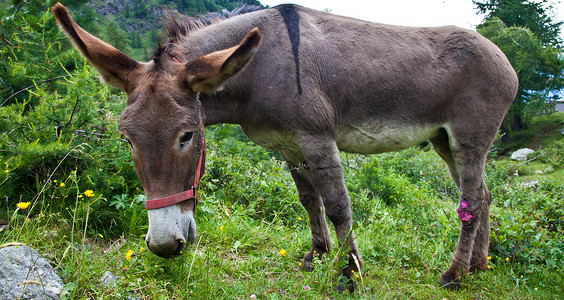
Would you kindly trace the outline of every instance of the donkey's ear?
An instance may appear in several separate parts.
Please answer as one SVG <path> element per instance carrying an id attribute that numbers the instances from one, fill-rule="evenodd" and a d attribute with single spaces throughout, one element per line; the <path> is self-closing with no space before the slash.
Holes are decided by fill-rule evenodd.
<path id="1" fill-rule="evenodd" d="M 57 2 L 51 9 L 57 23 L 62 31 L 67 35 L 74 45 L 82 54 L 98 71 L 101 75 L 104 82 L 111 84 L 123 90 L 128 91 L 133 88 L 132 78 L 136 70 L 140 69 L 142 64 L 130 58 L 119 50 L 97 38 L 78 26 L 64 6 Z"/>
<path id="2" fill-rule="evenodd" d="M 262 36 L 257 28 L 253 28 L 245 37 L 239 45 L 228 49 L 222 50 L 205 55 L 187 63 L 185 67 L 186 77 L 188 83 L 193 90 L 197 92 L 212 92 L 219 89 L 222 83 L 245 67 L 245 66 L 253 57 L 257 51 L 262 41 Z"/>

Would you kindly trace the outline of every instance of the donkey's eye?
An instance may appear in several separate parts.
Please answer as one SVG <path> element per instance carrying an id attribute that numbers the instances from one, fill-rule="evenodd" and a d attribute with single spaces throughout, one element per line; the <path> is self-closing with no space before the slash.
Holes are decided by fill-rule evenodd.
<path id="1" fill-rule="evenodd" d="M 122 137 L 120 140 L 120 141 L 128 143 L 128 144 L 131 148 L 133 146 L 131 141 L 127 138 L 123 136 Z"/>
<path id="2" fill-rule="evenodd" d="M 190 142 L 192 138 L 194 133 L 192 132 L 186 132 L 181 136 L 180 141 L 180 146 L 183 147 Z"/>

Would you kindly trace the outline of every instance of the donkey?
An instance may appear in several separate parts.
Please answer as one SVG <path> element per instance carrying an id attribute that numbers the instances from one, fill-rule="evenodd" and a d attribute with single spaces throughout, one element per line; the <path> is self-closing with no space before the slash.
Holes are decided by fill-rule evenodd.
<path id="1" fill-rule="evenodd" d="M 216 15 L 205 19 L 171 20 L 167 27 L 169 40 L 159 47 L 149 62 L 138 62 L 88 33 L 76 24 L 65 7 L 58 3 L 51 9 L 58 24 L 82 54 L 100 73 L 104 81 L 125 91 L 129 99 L 119 122 L 119 131 L 130 143 L 135 168 L 146 193 L 149 225 L 146 241 L 149 249 L 161 257 L 180 255 L 186 244 L 195 240 L 196 226 L 194 219 L 197 184 L 203 171 L 204 149 L 203 126 L 221 123 L 239 124 L 251 140 L 262 146 L 279 150 L 285 159 L 297 187 L 300 201 L 307 211 L 312 235 L 311 249 L 305 254 L 303 267 L 309 269 L 315 255 L 320 256 L 330 251 L 331 243 L 326 217 L 332 222 L 340 245 L 348 249 L 348 264 L 341 272 L 348 277 L 363 267 L 352 230 L 351 209 L 339 156 L 339 150 L 364 154 L 401 150 L 428 140 L 446 164 L 461 194 L 457 211 L 461 223 L 459 241 L 448 269 L 441 277 L 441 286 L 458 290 L 463 275 L 469 272 L 486 270 L 488 264 L 490 195 L 482 176 L 486 157 L 503 119 L 517 92 L 518 78 L 506 57 L 494 44 L 475 32 L 455 27 L 419 28 L 383 25 L 330 14 L 291 4 L 265 9 L 244 9 L 227 16 Z"/>

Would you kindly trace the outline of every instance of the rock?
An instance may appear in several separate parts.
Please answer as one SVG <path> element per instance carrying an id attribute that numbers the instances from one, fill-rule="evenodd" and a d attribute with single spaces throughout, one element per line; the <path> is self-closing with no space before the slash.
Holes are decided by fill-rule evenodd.
<path id="1" fill-rule="evenodd" d="M 550 166 L 549 166 L 543 170 L 545 171 L 543 172 L 547 173 L 551 173 L 555 171 L 554 167 Z"/>
<path id="2" fill-rule="evenodd" d="M 525 188 L 533 188 L 538 186 L 539 182 L 540 181 L 534 180 L 529 182 L 524 182 L 520 184 Z"/>
<path id="3" fill-rule="evenodd" d="M 100 282 L 106 286 L 110 286 L 115 287 L 118 279 L 116 279 L 118 278 L 109 271 L 106 271 L 103 275 L 100 280 Z"/>
<path id="4" fill-rule="evenodd" d="M 512 153 L 511 158 L 512 160 L 521 161 L 525 161 L 527 158 L 527 156 L 535 152 L 534 151 L 534 150 L 526 148 L 515 151 L 515 152 Z"/>
<path id="5" fill-rule="evenodd" d="M 58 299 L 63 289 L 64 284 L 54 269 L 44 257 L 43 257 L 35 250 L 26 245 L 20 245 L 18 246 L 9 246 L 0 249 L 0 291 L 3 299 Z"/>

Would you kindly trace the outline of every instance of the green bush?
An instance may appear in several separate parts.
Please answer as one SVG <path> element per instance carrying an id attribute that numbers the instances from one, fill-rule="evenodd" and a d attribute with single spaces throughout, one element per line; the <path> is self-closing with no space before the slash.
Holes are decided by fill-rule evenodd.
<path id="1" fill-rule="evenodd" d="M 555 141 L 552 145 L 546 147 L 540 151 L 539 156 L 540 160 L 544 163 L 549 164 L 556 169 L 560 169 L 564 168 L 564 139 L 559 141 Z"/>
<path id="2" fill-rule="evenodd" d="M 271 221 L 281 219 L 284 223 L 288 223 L 300 216 L 306 216 L 297 198 L 297 191 L 284 162 L 278 159 L 279 154 L 271 152 L 250 142 L 242 133 L 238 127 L 227 125 L 220 125 L 206 129 L 207 145 L 208 152 L 206 160 L 206 174 L 201 183 L 202 197 L 202 203 L 201 207 L 204 212 L 213 212 L 219 207 L 225 207 L 229 209 L 245 210 L 254 218 L 260 219 L 264 218 Z"/>

